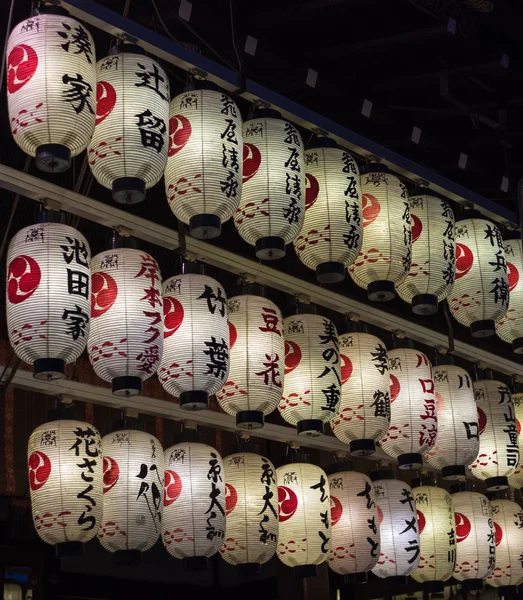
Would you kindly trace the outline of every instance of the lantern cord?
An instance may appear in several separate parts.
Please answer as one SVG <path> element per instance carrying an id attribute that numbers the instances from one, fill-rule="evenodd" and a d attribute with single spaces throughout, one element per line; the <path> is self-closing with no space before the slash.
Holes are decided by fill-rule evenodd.
<path id="1" fill-rule="evenodd" d="M 123 14 L 122 12 L 123 17 L 127 17 L 129 12 L 130 4 L 131 0 L 126 0 L 124 7 Z"/>
<path id="2" fill-rule="evenodd" d="M 448 303 L 446 299 L 443 303 L 443 311 L 447 325 L 448 329 L 448 352 L 449 354 L 453 352 L 455 348 L 454 339 L 454 334 L 453 327 L 449 312 Z"/>
<path id="3" fill-rule="evenodd" d="M 236 40 L 234 23 L 233 2 L 232 0 L 229 0 L 229 9 L 230 17 L 231 33 L 232 43 L 238 64 L 238 66 L 240 73 L 243 73 L 243 66 L 236 44 Z"/>
<path id="4" fill-rule="evenodd" d="M 9 39 L 9 35 L 11 31 L 11 27 L 13 11 L 14 7 L 14 0 L 11 0 L 10 8 L 6 27 L 6 31 L 4 47 L 2 61 L 0 68 L 0 91 L 2 90 L 5 73 L 6 58 L 8 41 Z"/>

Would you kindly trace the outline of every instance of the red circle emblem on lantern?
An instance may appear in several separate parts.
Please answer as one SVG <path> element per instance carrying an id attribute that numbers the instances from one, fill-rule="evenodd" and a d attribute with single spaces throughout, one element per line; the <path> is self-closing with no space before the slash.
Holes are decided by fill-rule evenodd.
<path id="1" fill-rule="evenodd" d="M 182 324 L 184 316 L 184 310 L 182 304 L 177 299 L 170 297 L 165 297 L 163 306 L 164 322 L 164 338 L 168 338 L 176 332 Z"/>
<path id="2" fill-rule="evenodd" d="M 363 223 L 363 227 L 366 227 L 374 222 L 379 215 L 381 208 L 379 203 L 377 199 L 374 195 L 367 193 L 362 194 L 362 207 Z"/>
<path id="3" fill-rule="evenodd" d="M 230 346 L 230 349 L 232 349 L 237 339 L 237 332 L 236 328 L 233 323 L 229 321 L 228 325 L 229 325 Z"/>
<path id="4" fill-rule="evenodd" d="M 395 401 L 395 400 L 398 396 L 400 392 L 400 383 L 398 379 L 395 375 L 391 374 L 390 375 L 390 401 L 391 403 Z"/>
<path id="5" fill-rule="evenodd" d="M 243 154 L 243 183 L 244 183 L 253 177 L 257 172 L 261 164 L 261 155 L 260 151 L 254 144 L 250 143 L 244 143 Z"/>
<path id="6" fill-rule="evenodd" d="M 180 495 L 182 491 L 182 480 L 176 472 L 172 470 L 165 470 L 164 489 L 164 506 L 169 506 L 175 502 L 175 501 Z"/>
<path id="7" fill-rule="evenodd" d="M 294 515 L 298 507 L 298 499 L 294 491 L 288 487 L 284 486 L 278 486 L 279 521 L 280 522 L 286 521 Z"/>
<path id="8" fill-rule="evenodd" d="M 103 81 L 97 82 L 96 93 L 96 119 L 95 124 L 97 125 L 103 121 L 112 111 L 116 103 L 117 95 L 113 86 L 109 82 Z"/>
<path id="9" fill-rule="evenodd" d="M 383 521 L 384 517 L 383 512 L 379 505 L 377 505 L 377 509 L 379 524 L 381 525 Z"/>
<path id="10" fill-rule="evenodd" d="M 36 451 L 31 454 L 28 460 L 28 470 L 30 487 L 32 491 L 36 491 L 42 488 L 47 481 L 51 473 L 51 462 L 48 456 L 44 453 L 40 451 Z"/>
<path id="11" fill-rule="evenodd" d="M 293 371 L 297 367 L 301 360 L 302 355 L 301 350 L 299 346 L 296 342 L 290 341 L 285 341 L 285 369 L 284 373 L 287 374 Z"/>
<path id="12" fill-rule="evenodd" d="M 225 493 L 226 513 L 227 517 L 234 509 L 238 501 L 238 497 L 236 489 L 231 484 L 227 483 L 225 485 Z"/>
<path id="13" fill-rule="evenodd" d="M 25 255 L 20 255 L 12 260 L 8 268 L 7 280 L 8 280 L 7 288 L 9 301 L 13 304 L 18 304 L 29 298 L 37 289 L 41 280 L 41 271 L 39 265 L 32 257 Z"/>
<path id="14" fill-rule="evenodd" d="M 189 140 L 192 132 L 191 122 L 183 115 L 175 115 L 169 119 L 169 144 L 168 155 L 169 157 L 173 156 L 182 150 Z"/>
<path id="15" fill-rule="evenodd" d="M 331 526 L 336 525 L 341 518 L 343 510 L 341 503 L 336 497 L 331 495 L 330 497 L 331 519 Z"/>
<path id="16" fill-rule="evenodd" d="M 103 456 L 103 493 L 106 493 L 114 487 L 119 478 L 119 468 L 116 460 L 108 456 Z"/>
<path id="17" fill-rule="evenodd" d="M 519 420 L 520 419 L 516 419 L 516 426 L 518 435 L 522 434 L 521 433 L 521 424 Z"/>
<path id="18" fill-rule="evenodd" d="M 465 245 L 461 243 L 456 243 L 456 280 L 462 277 L 468 273 L 472 267 L 474 260 L 474 256 L 471 250 Z"/>
<path id="19" fill-rule="evenodd" d="M 319 184 L 317 180 L 314 176 L 310 174 L 306 174 L 306 203 L 305 210 L 309 209 L 316 201 L 318 197 L 319 191 Z"/>
<path id="20" fill-rule="evenodd" d="M 349 357 L 340 353 L 341 367 L 341 381 L 344 385 L 349 379 L 352 374 L 353 370 L 353 365 Z"/>
<path id="21" fill-rule="evenodd" d="M 411 213 L 412 233 L 412 243 L 416 242 L 417 240 L 420 236 L 423 228 L 421 220 L 415 215 Z"/>
<path id="22" fill-rule="evenodd" d="M 113 305 L 117 297 L 118 292 L 118 288 L 116 283 L 112 276 L 105 272 L 95 272 L 92 276 L 91 312 L 92 319 L 93 318 L 99 317 L 109 310 Z"/>
<path id="23" fill-rule="evenodd" d="M 515 265 L 507 261 L 507 274 L 508 278 L 509 290 L 511 293 L 515 288 L 519 281 L 519 273 Z"/>
<path id="24" fill-rule="evenodd" d="M 482 409 L 478 407 L 477 412 L 478 410 L 478 420 L 479 432 L 480 436 L 484 431 L 487 423 L 487 418 L 485 413 Z"/>
<path id="25" fill-rule="evenodd" d="M 470 520 L 463 514 L 455 511 L 456 536 L 457 542 L 459 543 L 463 541 L 467 538 L 471 531 L 471 525 Z"/>
<path id="26" fill-rule="evenodd" d="M 494 521 L 495 539 L 496 548 L 500 544 L 503 538 L 503 531 L 501 527 L 495 522 Z"/>
<path id="27" fill-rule="evenodd" d="M 421 535 L 426 525 L 426 519 L 423 513 L 419 510 L 417 510 L 417 515 L 419 534 Z"/>
<path id="28" fill-rule="evenodd" d="M 13 93 L 17 91 L 27 83 L 35 73 L 38 66 L 38 56 L 33 48 L 25 44 L 21 44 L 14 47 L 9 54 L 8 59 L 8 92 Z"/>

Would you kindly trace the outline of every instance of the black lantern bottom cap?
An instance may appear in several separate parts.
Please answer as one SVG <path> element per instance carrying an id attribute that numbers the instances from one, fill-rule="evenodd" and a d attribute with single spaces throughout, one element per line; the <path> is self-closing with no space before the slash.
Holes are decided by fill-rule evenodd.
<path id="1" fill-rule="evenodd" d="M 66 171 L 71 167 L 71 152 L 65 145 L 57 144 L 42 144 L 36 148 L 35 163 L 37 168 L 41 171 L 52 173 L 58 173 Z"/>
<path id="2" fill-rule="evenodd" d="M 301 435 L 313 437 L 318 436 L 323 434 L 324 430 L 323 422 L 320 420 L 311 419 L 307 420 L 302 420 L 297 423 L 297 431 L 298 435 Z"/>
<path id="3" fill-rule="evenodd" d="M 113 378 L 112 383 L 112 394 L 119 397 L 127 397 L 140 395 L 142 391 L 142 381 L 139 377 L 131 376 L 122 376 Z"/>
<path id="4" fill-rule="evenodd" d="M 394 299 L 395 295 L 395 286 L 392 281 L 384 280 L 379 280 L 369 283 L 367 288 L 367 292 L 369 300 L 377 302 L 385 302 Z"/>
<path id="5" fill-rule="evenodd" d="M 509 486 L 508 482 L 508 478 L 504 476 L 496 476 L 498 477 L 487 478 L 485 482 L 487 491 L 499 491 L 507 489 Z"/>
<path id="6" fill-rule="evenodd" d="M 480 320 L 473 322 L 470 326 L 470 332 L 472 337 L 477 338 L 484 338 L 492 336 L 495 334 L 495 320 Z"/>
<path id="7" fill-rule="evenodd" d="M 357 585 L 366 584 L 368 581 L 368 574 L 365 572 L 361 572 L 359 573 L 347 574 L 343 576 L 343 583 L 346 585 Z"/>
<path id="8" fill-rule="evenodd" d="M 350 454 L 354 456 L 362 456 L 360 457 L 368 456 L 374 454 L 376 449 L 374 440 L 368 439 L 360 439 L 351 441 L 349 445 Z"/>
<path id="9" fill-rule="evenodd" d="M 462 479 L 466 477 L 466 471 L 465 466 L 461 465 L 453 465 L 447 466 L 442 468 L 442 475 L 443 479 L 448 480 L 453 480 Z"/>
<path id="10" fill-rule="evenodd" d="M 124 177 L 115 179 L 112 185 L 112 195 L 115 202 L 128 205 L 142 202 L 146 196 L 146 186 L 143 179 L 134 177 Z"/>
<path id="11" fill-rule="evenodd" d="M 296 578 L 302 578 L 313 577 L 317 576 L 317 566 L 313 564 L 307 565 L 300 565 L 293 568 L 293 573 Z"/>
<path id="12" fill-rule="evenodd" d="M 215 238 L 220 235 L 222 230 L 221 219 L 217 216 L 213 214 L 208 214 L 202 213 L 191 217 L 189 221 L 190 235 L 196 239 L 207 240 Z"/>
<path id="13" fill-rule="evenodd" d="M 523 337 L 519 337 L 521 338 L 516 338 L 512 343 L 513 352 L 516 354 L 523 354 Z"/>
<path id="14" fill-rule="evenodd" d="M 408 578 L 405 576 L 391 576 L 385 578 L 384 581 L 386 586 L 392 588 L 397 588 L 406 587 L 408 584 Z"/>
<path id="15" fill-rule="evenodd" d="M 256 429 L 264 427 L 264 413 L 261 411 L 239 411 L 236 416 L 236 424 L 238 428 L 248 430 Z M 259 564 L 257 563 L 251 563 L 254 564 Z"/>
<path id="16" fill-rule="evenodd" d="M 114 553 L 116 565 L 121 566 L 133 566 L 141 564 L 141 552 L 137 550 L 119 550 Z"/>
<path id="17" fill-rule="evenodd" d="M 508 585 L 510 586 L 501 586 L 497 588 L 499 597 L 503 597 L 518 596 L 518 586 L 512 586 Z"/>
<path id="18" fill-rule="evenodd" d="M 444 591 L 444 586 L 443 581 L 439 580 L 429 580 L 431 581 L 427 581 L 423 582 L 422 587 L 423 585 L 423 590 L 428 593 L 439 593 Z"/>
<path id="19" fill-rule="evenodd" d="M 60 359 L 48 358 L 38 359 L 33 363 L 33 375 L 35 379 L 49 381 L 63 379 L 65 376 L 65 361 Z"/>
<path id="20" fill-rule="evenodd" d="M 338 283 L 345 279 L 346 273 L 345 265 L 343 263 L 334 261 L 330 262 L 326 262 L 319 264 L 316 268 L 316 277 L 318 282 L 326 284 Z"/>
<path id="21" fill-rule="evenodd" d="M 286 253 L 285 243 L 284 239 L 278 236 L 268 236 L 257 240 L 255 246 L 256 257 L 262 260 L 276 260 L 284 257 Z"/>
<path id="22" fill-rule="evenodd" d="M 462 587 L 465 592 L 474 591 L 478 591 L 483 590 L 483 579 L 474 578 L 473 579 L 469 579 L 465 580 L 462 581 Z"/>
<path id="23" fill-rule="evenodd" d="M 208 393 L 204 391 L 189 391 L 187 392 L 183 392 L 180 394 L 179 401 L 180 408 L 187 411 L 193 411 L 204 410 L 208 408 Z"/>
<path id="24" fill-rule="evenodd" d="M 236 565 L 236 571 L 239 576 L 244 577 L 248 577 L 255 576 L 261 574 L 261 563 L 244 563 Z"/>
<path id="25" fill-rule="evenodd" d="M 433 294 L 420 294 L 413 297 L 412 302 L 412 309 L 413 313 L 422 316 L 428 316 L 432 315 L 436 313 L 438 309 L 438 297 Z"/>
<path id="26" fill-rule="evenodd" d="M 421 454 L 415 453 L 407 453 L 398 456 L 397 460 L 399 469 L 403 470 L 418 469 L 423 466 L 423 462 Z"/>
<path id="27" fill-rule="evenodd" d="M 60 558 L 72 558 L 82 556 L 84 553 L 84 547 L 83 543 L 79 542 L 63 542 L 55 545 L 56 552 L 56 556 Z"/>
<path id="28" fill-rule="evenodd" d="M 208 569 L 208 558 L 204 556 L 196 556 L 194 557 L 189 557 L 182 559 L 182 566 L 185 571 L 203 571 Z"/>

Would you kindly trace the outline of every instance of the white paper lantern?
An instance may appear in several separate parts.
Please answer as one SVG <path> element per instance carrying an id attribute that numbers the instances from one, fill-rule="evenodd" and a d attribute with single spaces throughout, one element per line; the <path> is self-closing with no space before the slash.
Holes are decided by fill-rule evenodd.
<path id="1" fill-rule="evenodd" d="M 91 424 L 66 418 L 45 423 L 36 428 L 30 436 L 28 444 L 28 472 L 33 521 L 38 535 L 44 542 L 58 546 L 58 553 L 71 554 L 80 551 L 79 544 L 87 542 L 97 535 L 102 520 L 103 470 L 100 433 Z"/>
<path id="2" fill-rule="evenodd" d="M 331 428 L 338 439 L 349 444 L 351 454 L 361 456 L 372 454 L 375 450 L 375 442 L 381 439 L 388 429 L 390 421 L 390 381 L 386 348 L 380 339 L 370 334 L 356 332 L 339 335 L 341 370 L 341 399 L 338 413 L 331 422 Z"/>
<path id="3" fill-rule="evenodd" d="M 448 297 L 451 313 L 458 322 L 469 327 L 472 337 L 486 337 L 495 334 L 495 322 L 501 320 L 506 314 L 509 302 L 509 288 L 503 243 L 498 227 L 493 223 L 484 219 L 474 218 L 456 222 L 456 272 L 454 285 Z"/>
<path id="4" fill-rule="evenodd" d="M 419 351 L 409 348 L 399 348 L 388 351 L 388 361 L 390 377 L 391 415 L 390 428 L 380 442 L 381 447 L 389 455 L 397 459 L 399 468 L 404 469 L 420 468 L 422 464 L 422 455 L 428 452 L 435 444 L 437 433 L 437 422 L 436 403 L 431 364 L 426 355 Z"/>
<path id="5" fill-rule="evenodd" d="M 21 586 L 15 583 L 7 582 L 3 582 L 3 600 L 24 600 L 23 590 Z M 28 595 L 27 594 L 26 599 L 29 600 L 33 597 Z"/>
<path id="6" fill-rule="evenodd" d="M 259 573 L 262 565 L 271 559 L 276 550 L 278 531 L 278 489 L 276 481 L 276 472 L 272 463 L 266 458 L 250 452 L 239 452 L 224 458 L 224 469 L 226 484 L 226 506 L 227 510 L 225 543 L 220 551 L 223 558 L 229 563 L 237 566 L 238 574 L 247 575 Z"/>
<path id="7" fill-rule="evenodd" d="M 113 47 L 112 54 L 97 62 L 97 92 L 96 125 L 88 150 L 89 165 L 94 176 L 99 183 L 112 191 L 114 201 L 125 204 L 133 204 L 143 201 L 147 190 L 161 179 L 166 165 L 169 145 L 168 128 L 170 94 L 168 77 L 162 67 L 154 60 L 144 55 L 143 49 L 133 44 L 120 44 Z"/>
<path id="8" fill-rule="evenodd" d="M 307 463 L 291 463 L 276 469 L 278 488 L 279 520 L 278 547 L 277 554 L 282 563 L 289 567 L 293 567 L 295 575 L 301 577 L 316 575 L 316 566 L 328 560 L 331 541 L 330 506 L 329 484 L 327 476 L 323 470 L 317 466 Z"/>
<path id="9" fill-rule="evenodd" d="M 477 492 L 467 491 L 462 491 L 452 494 L 455 512 L 456 554 L 456 563 L 453 577 L 464 584 L 468 590 L 483 589 L 482 580 L 489 576 L 494 568 L 496 548 L 495 544 L 493 519 L 490 504 L 486 496 Z"/>
<path id="10" fill-rule="evenodd" d="M 418 568 L 412 574 L 413 579 L 423 584 L 426 591 L 433 592 L 443 592 L 443 582 L 448 580 L 454 573 L 456 558 L 456 539 L 454 506 L 450 495 L 445 489 L 436 487 L 432 485 L 422 485 L 413 488 L 412 492 L 414 496 L 417 511 L 418 529 L 421 550 Z"/>
<path id="11" fill-rule="evenodd" d="M 104 466 L 103 483 L 104 488 L 103 521 L 98 534 L 98 538 L 104 548 L 115 555 L 116 562 L 134 563 L 139 561 L 140 553 L 149 550 L 156 542 L 160 535 L 162 518 L 164 487 L 164 456 L 162 446 L 156 437 L 138 429 L 127 428 L 115 431 L 102 438 L 102 449 Z M 123 427 L 132 427 L 138 425 L 131 418 L 123 421 Z"/>
<path id="12" fill-rule="evenodd" d="M 338 410 L 341 388 L 340 363 L 336 326 L 328 319 L 316 314 L 298 314 L 284 318 L 285 355 L 285 371 L 283 395 L 278 409 L 283 418 L 289 423 L 296 426 L 299 434 L 314 436 L 323 434 L 323 424 L 332 420 Z"/>
<path id="13" fill-rule="evenodd" d="M 380 557 L 372 572 L 379 577 L 386 580 L 387 586 L 396 586 L 407 585 L 406 576 L 410 575 L 417 567 L 420 559 L 420 543 L 416 517 L 416 507 L 410 486 L 404 482 L 392 478 L 392 474 L 387 471 L 378 471 L 373 476 L 375 497 L 378 511 L 380 542 Z"/>
<path id="14" fill-rule="evenodd" d="M 213 448 L 205 444 L 194 442 L 181 442 L 165 450 L 165 488 L 162 530 L 162 539 L 165 547 L 173 557 L 184 560 L 184 566 L 190 570 L 197 570 L 208 563 L 206 559 L 219 551 L 224 542 L 227 502 L 223 464 L 220 454 Z"/>
<path id="15" fill-rule="evenodd" d="M 232 217 L 238 206 L 241 197 L 243 153 L 242 122 L 240 111 L 234 102 L 227 94 L 211 89 L 195 89 L 176 96 L 170 104 L 169 121 L 169 146 L 165 180 L 166 195 L 170 206 L 177 219 L 190 226 L 191 235 L 202 240 L 217 237 L 221 232 L 221 225 Z"/>
<path id="16" fill-rule="evenodd" d="M 92 320 L 88 343 L 89 358 L 96 374 L 105 381 L 112 382 L 113 394 L 120 396 L 138 395 L 141 391 L 142 382 L 154 374 L 160 361 L 163 347 L 162 290 L 161 274 L 154 258 L 147 253 L 134 248 L 115 248 L 98 254 L 92 260 L 93 279 L 91 305 Z"/>
<path id="17" fill-rule="evenodd" d="M 523 418 L 523 392 L 512 394 L 512 398 L 515 409 L 516 426 L 518 434 L 518 441 L 520 452 L 520 456 L 519 463 L 513 473 L 508 477 L 509 485 L 513 488 L 523 490 L 523 434 L 522 430 Z"/>
<path id="18" fill-rule="evenodd" d="M 446 201 L 430 195 L 413 196 L 409 198 L 412 233 L 412 261 L 409 274 L 405 280 L 397 289 L 399 296 L 406 302 L 412 305 L 413 313 L 421 315 L 429 315 L 437 313 L 438 303 L 446 298 L 452 287 L 455 275 L 455 244 L 454 215 L 452 209 Z"/>
<path id="19" fill-rule="evenodd" d="M 71 166 L 71 159 L 85 149 L 94 131 L 96 111 L 95 89 L 96 85 L 95 50 L 93 39 L 87 29 L 78 21 L 70 17 L 65 9 L 44 6 L 36 9 L 31 17 L 15 26 L 9 38 L 7 46 L 7 95 L 10 124 L 14 140 L 26 154 L 36 158 L 37 169 L 49 172 L 63 172 Z"/>
<path id="20" fill-rule="evenodd" d="M 355 160 L 347 151 L 336 148 L 335 142 L 326 137 L 319 141 L 325 145 L 305 151 L 306 179 L 306 196 L 305 217 L 300 235 L 294 241 L 294 247 L 299 260 L 309 268 L 316 271 L 316 278 L 322 283 L 337 283 L 345 278 L 346 270 L 357 258 L 361 248 L 363 235 L 360 176 L 359 168 Z"/>
<path id="21" fill-rule="evenodd" d="M 478 416 L 480 443 L 478 457 L 470 466 L 472 474 L 478 479 L 485 481 L 487 490 L 500 490 L 508 487 L 508 477 L 513 474 L 519 463 L 519 453 L 518 434 L 514 406 L 509 388 L 503 382 L 492 380 L 473 381 L 474 394 L 478 410 Z"/>
<path id="22" fill-rule="evenodd" d="M 227 413 L 236 416 L 237 426 L 244 429 L 261 428 L 264 423 L 264 416 L 274 411 L 281 400 L 283 387 L 285 352 L 283 333 L 283 320 L 279 307 L 263 296 L 248 293 L 229 299 L 229 324 L 231 340 L 231 367 L 228 378 L 224 386 L 218 394 L 218 398 L 221 408 Z M 265 290 L 257 285 L 253 291 L 262 294 Z"/>
<path id="23" fill-rule="evenodd" d="M 504 341 L 512 344 L 513 349 L 516 354 L 523 354 L 523 255 L 521 239 L 504 241 L 504 248 L 506 260 L 509 292 L 510 296 L 508 309 L 504 317 L 496 323 L 496 328 L 497 335 Z"/>
<path id="24" fill-rule="evenodd" d="M 436 443 L 433 447 L 425 456 L 428 463 L 436 469 L 441 470 L 444 479 L 458 479 L 466 476 L 466 467 L 476 459 L 479 451 L 479 435 L 478 414 L 471 379 L 467 372 L 460 367 L 450 364 L 436 366 L 433 371 L 436 401 L 436 409 L 438 420 L 438 430 Z"/>
<path id="25" fill-rule="evenodd" d="M 90 318 L 90 250 L 86 239 L 76 229 L 60 223 L 43 222 L 22 229 L 12 238 L 7 256 L 6 297 L 7 327 L 12 348 L 21 360 L 34 365 L 34 374 L 37 379 L 48 380 L 59 379 L 65 377 L 65 365 L 76 360 L 86 347 Z"/>
<path id="26" fill-rule="evenodd" d="M 273 260 L 281 258 L 285 255 L 285 246 L 293 241 L 300 233 L 304 219 L 305 207 L 305 169 L 303 144 L 300 134 L 292 124 L 284 120 L 275 118 L 260 118 L 247 121 L 243 124 L 244 153 L 243 162 L 243 185 L 240 204 L 234 219 L 238 232 L 243 239 L 256 248 L 256 257 L 265 260 Z"/>
<path id="27" fill-rule="evenodd" d="M 329 476 L 332 536 L 329 559 L 329 567 L 338 574 L 356 576 L 351 579 L 356 579 L 357 574 L 366 573 L 375 567 L 380 555 L 379 519 L 373 486 L 370 479 L 365 475 L 348 469 L 348 464 L 338 463 L 328 470 Z"/>
<path id="28" fill-rule="evenodd" d="M 493 572 L 487 579 L 487 583 L 491 586 L 497 588 L 500 595 L 505 597 L 517 594 L 517 588 L 523 581 L 523 564 L 522 560 L 523 544 L 523 509 L 516 503 L 506 499 L 491 500 L 491 505 L 494 524 L 496 549 L 495 556 L 495 566 Z"/>
<path id="29" fill-rule="evenodd" d="M 352 279 L 359 286 L 367 290 L 369 299 L 375 301 L 388 301 L 395 297 L 395 287 L 402 283 L 408 275 L 411 264 L 411 225 L 407 190 L 397 177 L 387 172 L 383 172 L 384 168 L 380 165 L 371 165 L 372 170 L 361 177 L 364 234 L 362 247 L 359 256 L 349 270 Z"/>
<path id="30" fill-rule="evenodd" d="M 158 369 L 158 378 L 166 391 L 179 399 L 180 407 L 189 410 L 199 410 L 207 408 L 209 396 L 217 393 L 227 380 L 229 369 L 229 329 L 227 319 L 227 297 L 220 283 L 212 278 L 202 274 L 188 272 L 168 279 L 163 284 L 164 342 L 163 354 Z"/>

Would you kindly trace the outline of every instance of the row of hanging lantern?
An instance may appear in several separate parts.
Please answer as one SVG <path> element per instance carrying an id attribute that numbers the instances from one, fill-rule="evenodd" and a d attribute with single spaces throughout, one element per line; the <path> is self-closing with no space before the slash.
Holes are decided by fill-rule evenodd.
<path id="1" fill-rule="evenodd" d="M 502 587 L 505 594 L 523 581 L 523 510 L 516 504 L 498 495 L 489 499 L 461 484 L 454 486 L 452 496 L 425 476 L 412 487 L 394 478 L 393 471 L 379 470 L 370 478 L 352 470 L 350 463 L 336 463 L 326 472 L 309 462 L 305 454 L 296 450 L 290 463 L 275 469 L 270 460 L 251 451 L 238 451 L 223 459 L 213 447 L 198 442 L 195 430 L 185 430 L 187 439 L 163 451 L 159 440 L 142 430 L 138 419 L 126 417 L 115 430 L 102 439 L 94 426 L 68 418 L 66 410 L 57 409 L 54 420 L 38 427 L 30 437 L 28 449 L 29 480 L 34 524 L 38 535 L 64 556 L 78 554 L 82 544 L 97 536 L 104 548 L 114 554 L 118 563 L 133 564 L 161 538 L 166 550 L 190 569 L 204 569 L 209 558 L 218 552 L 243 575 L 255 574 L 275 554 L 300 577 L 315 575 L 316 566 L 326 561 L 332 570 L 347 577 L 347 582 L 363 582 L 370 570 L 392 587 L 404 584 L 409 574 L 429 592 L 437 592 L 451 575 L 466 583 L 469 590 L 481 588 L 483 579 L 495 587 Z"/>

